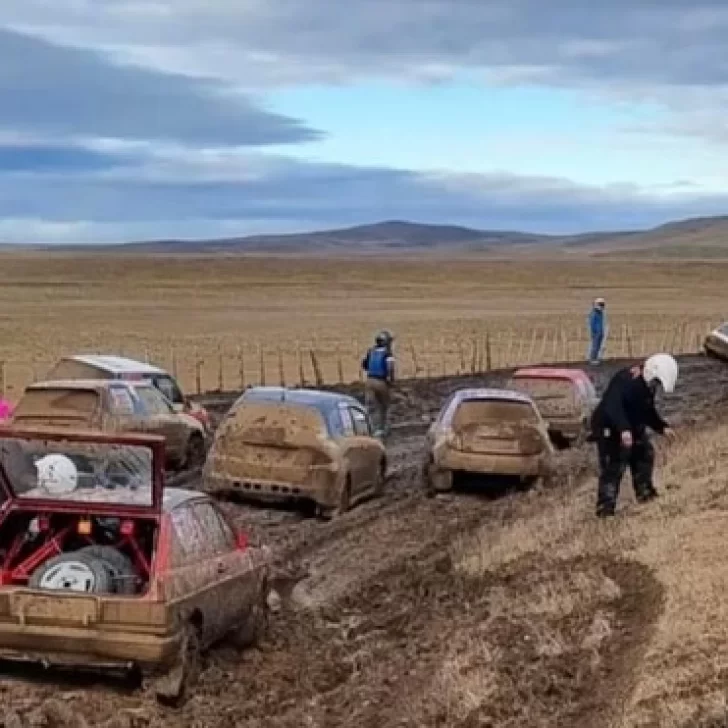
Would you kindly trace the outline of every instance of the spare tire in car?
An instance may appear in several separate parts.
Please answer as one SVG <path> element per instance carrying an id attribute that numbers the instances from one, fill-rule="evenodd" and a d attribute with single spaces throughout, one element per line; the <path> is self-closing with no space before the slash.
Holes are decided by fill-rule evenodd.
<path id="1" fill-rule="evenodd" d="M 109 568 L 103 561 L 79 552 L 62 554 L 50 559 L 37 568 L 30 577 L 28 586 L 34 589 L 104 594 L 113 593 L 113 581 L 112 574 Z"/>
<path id="2" fill-rule="evenodd" d="M 83 554 L 105 563 L 110 571 L 112 576 L 113 591 L 119 594 L 129 595 L 137 593 L 138 576 L 130 559 L 115 547 L 100 545 L 90 545 L 75 553 Z"/>

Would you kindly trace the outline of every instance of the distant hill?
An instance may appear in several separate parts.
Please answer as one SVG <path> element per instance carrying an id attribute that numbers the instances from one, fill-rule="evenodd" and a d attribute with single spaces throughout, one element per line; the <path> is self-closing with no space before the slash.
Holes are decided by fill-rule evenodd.
<path id="1" fill-rule="evenodd" d="M 504 255 L 540 255 L 635 256 L 718 258 L 728 257 L 728 216 L 680 220 L 642 231 L 593 232 L 575 235 L 552 235 L 525 233 L 516 231 L 482 230 L 452 225 L 438 225 L 394 220 L 340 229 L 277 235 L 261 235 L 209 240 L 164 240 L 132 242 L 119 245 L 31 246 L 46 251 L 148 254 L 231 255 L 247 254 L 334 255 L 410 254 L 485 253 Z M 18 246 L 7 246 L 17 251 Z"/>

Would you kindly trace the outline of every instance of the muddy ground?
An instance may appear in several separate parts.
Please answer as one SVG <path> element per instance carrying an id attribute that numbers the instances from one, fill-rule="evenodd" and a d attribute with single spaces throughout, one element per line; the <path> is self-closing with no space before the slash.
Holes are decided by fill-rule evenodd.
<path id="1" fill-rule="evenodd" d="M 293 510 L 226 502 L 225 507 L 255 540 L 273 547 L 278 568 L 276 586 L 283 599 L 261 648 L 240 654 L 224 646 L 211 652 L 195 696 L 180 710 L 162 709 L 144 695 L 107 680 L 12 671 L 0 684 L 0 699 L 6 728 L 21 726 L 285 726 L 385 728 L 389 726 L 609 726 L 614 694 L 629 677 L 661 603 L 660 585 L 637 564 L 612 559 L 579 559 L 558 566 L 532 555 L 516 559 L 492 573 L 466 576 L 452 568 L 452 547 L 486 524 L 496 530 L 512 522 L 539 518 L 556 500 L 562 501 L 594 466 L 590 447 L 559 453 L 561 477 L 557 488 L 527 492 L 458 493 L 434 499 L 425 498 L 419 474 L 425 425 L 451 391 L 469 385 L 499 385 L 507 375 L 497 375 L 403 382 L 398 389 L 393 413 L 396 426 L 389 445 L 391 473 L 384 496 L 359 506 L 338 520 L 325 524 Z M 702 357 L 683 358 L 678 393 L 664 401 L 663 411 L 684 433 L 720 418 L 728 402 L 728 366 Z M 501 605 L 536 599 L 544 579 L 561 580 L 566 592 L 572 580 L 598 584 L 592 600 L 568 617 L 568 640 L 578 646 L 568 651 L 546 649 L 543 635 L 562 634 L 565 628 L 548 608 L 536 616 L 497 608 Z M 608 614 L 612 638 L 595 659 L 601 614 Z M 589 370 L 600 391 L 618 363 Z M 232 400 L 220 394 L 205 401 L 220 417 Z M 359 385 L 345 390 L 361 396 Z"/>

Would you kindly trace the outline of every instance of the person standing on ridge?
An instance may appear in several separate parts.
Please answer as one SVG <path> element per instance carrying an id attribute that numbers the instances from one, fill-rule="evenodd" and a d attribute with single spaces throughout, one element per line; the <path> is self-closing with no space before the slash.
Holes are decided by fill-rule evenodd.
<path id="1" fill-rule="evenodd" d="M 394 371 L 395 361 L 392 351 L 393 336 L 387 331 L 382 331 L 375 336 L 375 346 L 369 349 L 361 362 L 361 366 L 367 377 L 365 386 L 366 404 L 375 428 L 375 435 L 382 437 L 389 433 L 388 414 L 391 401 L 391 388 L 394 382 Z"/>
<path id="2" fill-rule="evenodd" d="M 589 315 L 588 320 L 590 339 L 589 362 L 593 365 L 598 365 L 601 360 L 601 356 L 605 340 L 606 328 L 605 300 L 600 297 L 594 300 L 592 309 Z"/>
<path id="3" fill-rule="evenodd" d="M 655 396 L 659 388 L 670 395 L 674 391 L 678 376 L 678 364 L 670 354 L 661 353 L 651 356 L 641 364 L 622 369 L 613 376 L 592 416 L 590 440 L 595 441 L 597 445 L 599 468 L 598 492 L 596 514 L 602 518 L 615 515 L 621 480 L 628 466 L 631 472 L 633 486 L 638 502 L 644 503 L 654 499 L 658 494 L 653 484 L 654 450 L 647 432 L 648 428 L 671 439 L 675 436 L 672 428 L 655 409 Z"/>

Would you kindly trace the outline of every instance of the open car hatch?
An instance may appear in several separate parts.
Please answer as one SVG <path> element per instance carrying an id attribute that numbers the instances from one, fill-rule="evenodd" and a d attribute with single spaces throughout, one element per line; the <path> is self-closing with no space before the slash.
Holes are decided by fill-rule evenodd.
<path id="1" fill-rule="evenodd" d="M 163 492 L 164 438 L 160 436 L 107 434 L 77 430 L 38 429 L 4 425 L 0 430 L 0 487 L 2 491 L 2 508 L 31 508 L 39 512 L 44 510 L 77 512 L 92 509 L 96 513 L 117 514 L 121 509 L 130 516 L 148 516 L 161 514 Z"/>

